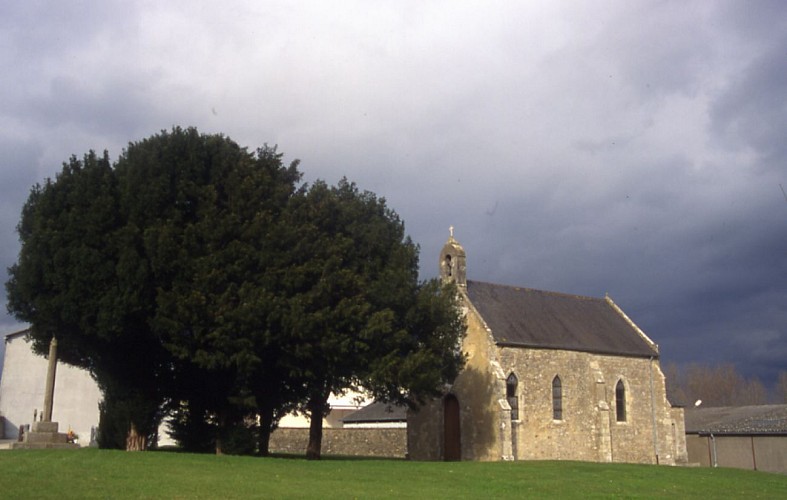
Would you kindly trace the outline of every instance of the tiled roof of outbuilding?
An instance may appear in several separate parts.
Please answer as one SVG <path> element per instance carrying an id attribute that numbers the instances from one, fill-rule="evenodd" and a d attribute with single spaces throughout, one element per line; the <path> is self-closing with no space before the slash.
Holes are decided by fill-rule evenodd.
<path id="1" fill-rule="evenodd" d="M 570 350 L 616 355 L 644 357 L 658 357 L 657 347 L 646 340 L 634 326 L 606 299 L 588 297 L 472 281 L 467 280 L 467 293 L 470 300 L 491 330 L 495 341 L 500 345 Z"/>
<path id="2" fill-rule="evenodd" d="M 729 407 L 685 408 L 685 425 L 687 433 L 696 434 L 702 433 L 750 435 L 748 434 L 776 434 L 787 435 L 787 404 L 779 405 L 760 405 Z"/>

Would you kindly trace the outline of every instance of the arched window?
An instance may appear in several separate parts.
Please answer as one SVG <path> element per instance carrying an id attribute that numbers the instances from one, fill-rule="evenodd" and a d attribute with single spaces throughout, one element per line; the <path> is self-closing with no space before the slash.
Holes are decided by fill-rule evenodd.
<path id="1" fill-rule="evenodd" d="M 444 264 L 445 266 L 445 272 L 447 277 L 451 277 L 453 269 L 452 264 L 452 259 L 451 255 L 446 255 Z"/>
<path id="2" fill-rule="evenodd" d="M 625 386 L 622 380 L 619 380 L 616 385 L 615 391 L 616 411 L 616 418 L 618 422 L 626 422 L 626 401 Z"/>
<path id="3" fill-rule="evenodd" d="M 555 376 L 552 382 L 552 392 L 553 414 L 553 420 L 563 420 L 562 389 L 562 385 L 559 376 Z"/>
<path id="4" fill-rule="evenodd" d="M 515 374 L 512 371 L 507 378 L 506 383 L 506 397 L 509 404 L 511 408 L 511 420 L 519 420 L 518 409 L 518 399 L 517 392 L 518 380 Z"/>

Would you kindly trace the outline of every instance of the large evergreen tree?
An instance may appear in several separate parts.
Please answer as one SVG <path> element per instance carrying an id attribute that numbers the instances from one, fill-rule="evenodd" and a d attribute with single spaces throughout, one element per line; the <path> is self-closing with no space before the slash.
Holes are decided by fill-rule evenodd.
<path id="1" fill-rule="evenodd" d="M 253 156 L 220 136 L 205 137 L 189 131 L 184 135 L 154 137 L 140 144 L 120 161 L 117 168 L 121 178 L 137 179 L 127 182 L 129 199 L 144 184 L 155 187 L 145 197 L 136 199 L 129 214 L 129 221 L 156 219 L 146 224 L 141 236 L 158 283 L 157 308 L 153 321 L 155 330 L 174 357 L 176 387 L 172 397 L 176 406 L 186 402 L 214 417 L 216 452 L 222 453 L 222 437 L 258 408 L 251 382 L 262 374 L 262 351 L 269 333 L 268 316 L 274 303 L 271 289 L 267 281 L 272 255 L 270 232 L 298 182 L 297 161 L 285 168 L 276 149 L 265 147 Z M 265 383 L 274 384 L 279 381 L 266 379 Z"/>
<path id="2" fill-rule="evenodd" d="M 164 375 L 166 354 L 149 325 L 155 306 L 155 291 L 147 265 L 140 257 L 121 214 L 118 184 L 106 152 L 102 158 L 91 152 L 80 161 L 73 156 L 55 179 L 34 187 L 24 208 L 18 230 L 22 244 L 18 262 L 9 269 L 8 294 L 8 309 L 19 319 L 30 323 L 34 351 L 44 353 L 51 337 L 58 337 L 60 358 L 66 362 L 87 369 L 96 379 L 105 397 L 101 406 L 100 445 L 107 447 L 145 448 L 147 436 L 155 434 L 166 379 Z"/>
<path id="3" fill-rule="evenodd" d="M 439 286 L 436 282 L 418 283 L 418 247 L 404 234 L 404 225 L 382 199 L 369 192 L 361 192 L 353 183 L 343 180 L 334 188 L 319 181 L 292 199 L 282 221 L 287 229 L 280 241 L 283 245 L 281 254 L 287 259 L 282 268 L 280 296 L 287 299 L 281 318 L 282 355 L 279 362 L 288 367 L 289 380 L 305 391 L 299 405 L 311 419 L 307 458 L 319 458 L 321 451 L 322 419 L 331 410 L 327 402 L 330 394 L 362 388 L 386 399 L 414 404 L 420 397 L 436 393 L 444 383 L 454 379 L 464 360 L 457 349 L 464 330 L 454 289 Z"/>
<path id="4" fill-rule="evenodd" d="M 8 310 L 21 320 L 29 322 L 36 352 L 43 353 L 51 337 L 57 335 L 63 361 L 88 369 L 104 391 L 99 436 L 101 446 L 145 449 L 147 438 L 155 434 L 164 400 L 188 403 L 192 398 L 204 413 L 211 412 L 219 427 L 254 411 L 247 380 L 259 362 L 254 353 L 252 337 L 265 329 L 264 308 L 257 308 L 265 294 L 254 280 L 265 264 L 266 230 L 293 191 L 299 178 L 296 162 L 285 168 L 274 148 L 264 148 L 252 154 L 222 135 L 201 135 L 194 129 L 175 129 L 129 145 L 113 169 L 106 154 L 101 158 L 90 152 L 82 161 L 72 158 L 55 180 L 33 188 L 18 228 L 22 246 L 18 262 L 10 269 Z"/>

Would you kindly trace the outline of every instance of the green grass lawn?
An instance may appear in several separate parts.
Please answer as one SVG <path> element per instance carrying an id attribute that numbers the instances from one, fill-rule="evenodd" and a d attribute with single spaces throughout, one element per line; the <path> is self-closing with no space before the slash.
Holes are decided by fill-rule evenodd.
<path id="1" fill-rule="evenodd" d="M 569 462 L 506 462 L 490 463 L 456 462 L 452 463 L 328 458 L 314 462 L 296 458 L 264 458 L 200 455 L 165 452 L 128 452 L 90 449 L 75 450 L 17 450 L 0 452 L 0 498 L 344 498 L 580 498 L 597 497 L 654 498 L 787 498 L 787 476 L 742 470 Z"/>

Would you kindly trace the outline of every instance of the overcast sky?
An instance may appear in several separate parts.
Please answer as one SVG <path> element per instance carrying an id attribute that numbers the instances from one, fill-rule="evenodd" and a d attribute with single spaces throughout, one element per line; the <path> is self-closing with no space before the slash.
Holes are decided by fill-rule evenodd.
<path id="1" fill-rule="evenodd" d="M 741 370 L 770 382 L 787 360 L 787 1 L 693 1 L 493 2 L 447 1 L 269 2 L 130 1 L 0 2 L 0 276 L 4 284 L 20 249 L 15 227 L 31 186 L 55 174 L 70 155 L 107 149 L 114 160 L 127 144 L 173 126 L 196 126 L 202 133 L 223 133 L 249 149 L 276 143 L 287 161 L 298 158 L 307 181 L 321 178 L 333 184 L 343 176 L 384 197 L 405 221 L 407 232 L 421 247 L 422 277 L 437 275 L 438 253 L 452 224 L 467 253 L 468 279 L 601 297 L 607 292 L 660 347 L 663 362 L 735 362 Z M 2 313 L 0 335 L 25 326 Z"/>

